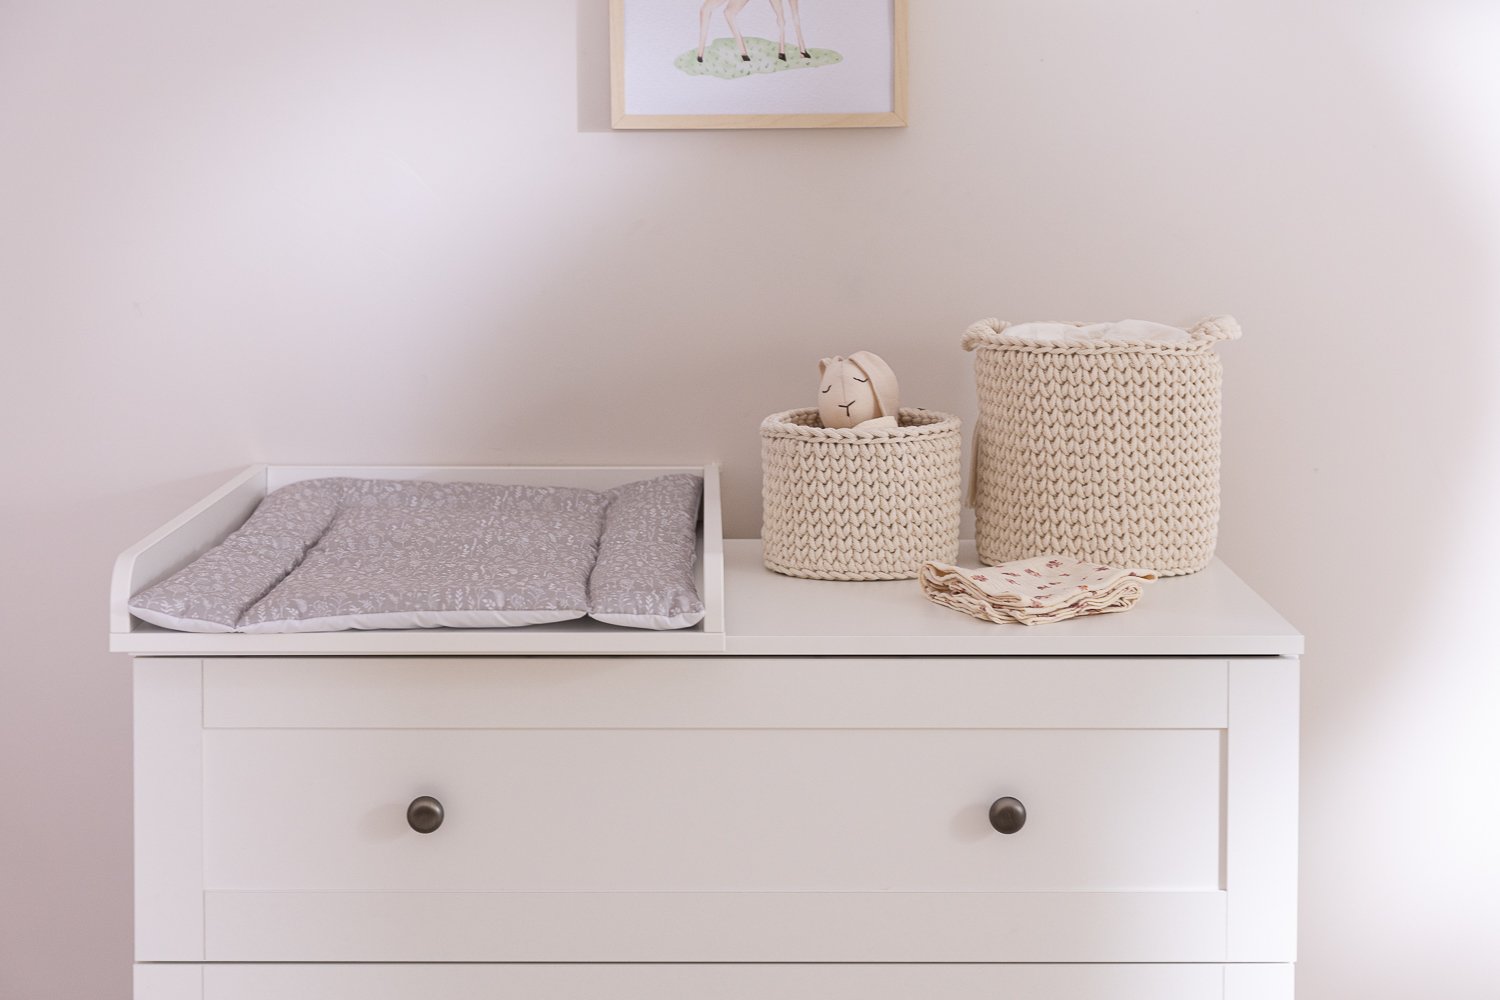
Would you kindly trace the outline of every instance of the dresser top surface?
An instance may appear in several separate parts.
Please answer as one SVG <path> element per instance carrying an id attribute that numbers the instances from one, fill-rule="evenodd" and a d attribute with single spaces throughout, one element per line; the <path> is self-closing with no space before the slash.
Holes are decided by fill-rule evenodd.
<path id="1" fill-rule="evenodd" d="M 725 540 L 725 564 L 727 653 L 739 655 L 1116 656 L 1229 655 L 1297 655 L 1303 651 L 1303 636 L 1218 559 L 1200 573 L 1150 582 L 1138 604 L 1128 611 L 1036 626 L 990 624 L 925 599 L 916 580 L 854 583 L 794 579 L 765 569 L 758 540 Z M 961 565 L 980 566 L 972 543 L 965 543 L 959 557 Z"/>
<path id="2" fill-rule="evenodd" d="M 764 568 L 759 539 L 725 540 L 723 549 L 724 631 L 664 633 L 608 626 L 588 619 L 510 629 L 412 629 L 252 635 L 174 632 L 147 625 L 111 640 L 115 651 L 164 656 L 481 656 L 534 655 L 659 656 L 663 655 L 722 656 L 1264 656 L 1297 655 L 1303 651 L 1303 637 L 1224 564 L 1216 560 L 1201 573 L 1149 583 L 1139 603 L 1128 611 L 1036 626 L 992 624 L 935 604 L 925 598 L 915 580 L 883 582 L 837 582 L 794 579 Z M 972 542 L 963 544 L 960 564 L 979 566 Z"/>
<path id="3" fill-rule="evenodd" d="M 1032 627 L 984 622 L 928 601 L 915 581 L 852 583 L 799 580 L 765 569 L 759 539 L 722 539 L 717 464 L 686 467 L 419 467 L 317 467 L 252 466 L 118 556 L 110 588 L 110 650 L 148 656 L 883 656 L 1268 656 L 1301 654 L 1302 636 L 1217 560 L 1202 573 L 1150 583 L 1140 603 L 1126 612 Z M 184 567 L 241 526 L 265 496 L 281 484 L 330 475 L 605 488 L 669 472 L 699 473 L 705 486 L 696 567 L 706 615 L 692 628 L 664 631 L 619 627 L 584 618 L 521 628 L 422 628 L 252 634 L 175 631 L 141 621 L 129 612 L 130 596 Z M 961 551 L 960 564 L 980 565 L 971 542 Z"/>

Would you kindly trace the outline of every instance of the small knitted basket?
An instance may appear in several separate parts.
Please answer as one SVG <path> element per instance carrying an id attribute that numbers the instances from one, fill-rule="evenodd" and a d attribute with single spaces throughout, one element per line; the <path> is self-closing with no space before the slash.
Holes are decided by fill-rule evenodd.
<path id="1" fill-rule="evenodd" d="M 1213 346 L 1241 335 L 1233 317 L 1219 317 L 1198 323 L 1185 343 L 1079 341 L 1044 344 L 1007 336 L 1007 323 L 983 320 L 966 331 L 963 348 L 975 352 L 980 414 L 975 440 L 971 500 L 976 509 L 976 540 L 981 561 L 992 565 L 1043 554 L 1054 554 L 1121 567 L 1149 569 L 1165 577 L 1204 569 L 1214 554 L 1219 512 L 1222 364 Z"/>
<path id="2" fill-rule="evenodd" d="M 931 560 L 954 562 L 957 557 L 962 502 L 961 421 L 947 413 L 901 409 L 898 427 L 875 429 L 824 429 L 816 409 L 798 409 L 772 415 L 761 424 L 763 471 L 763 548 L 766 567 L 796 577 L 833 580 L 916 579 L 920 565 Z"/>

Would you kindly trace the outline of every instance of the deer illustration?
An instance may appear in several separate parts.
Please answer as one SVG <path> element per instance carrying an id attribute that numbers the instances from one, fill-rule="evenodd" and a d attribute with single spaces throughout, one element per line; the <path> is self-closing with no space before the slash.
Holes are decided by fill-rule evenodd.
<path id="1" fill-rule="evenodd" d="M 697 61 L 702 64 L 708 41 L 708 34 L 713 11 L 724 6 L 724 17 L 738 44 L 742 60 L 748 63 L 751 59 L 743 37 L 736 23 L 736 18 L 750 0 L 704 0 L 700 12 L 700 42 L 697 52 Z M 799 10 L 800 0 L 769 0 L 777 18 L 780 36 L 778 59 L 786 62 L 786 23 L 784 2 L 790 5 L 800 53 L 805 58 L 811 58 L 804 39 Z"/>

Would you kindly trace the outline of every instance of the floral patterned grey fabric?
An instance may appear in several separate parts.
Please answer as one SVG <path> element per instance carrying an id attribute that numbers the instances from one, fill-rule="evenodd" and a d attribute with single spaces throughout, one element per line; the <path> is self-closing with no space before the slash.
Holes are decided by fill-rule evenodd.
<path id="1" fill-rule="evenodd" d="M 333 631 L 353 628 L 502 627 L 576 619 L 591 611 L 589 591 L 610 504 L 616 496 L 628 497 L 643 515 L 666 508 L 642 500 L 653 495 L 653 482 L 683 502 L 683 477 L 663 477 L 626 493 L 561 488 L 394 480 L 320 479 L 293 484 L 269 494 L 242 527 L 182 571 L 134 596 L 130 608 L 137 618 L 172 629 L 207 632 Z M 687 604 L 681 596 L 637 600 L 647 615 Z M 626 554 L 632 543 L 624 538 L 611 549 Z M 674 575 L 666 581 L 676 595 L 681 581 Z M 621 597 L 611 607 L 633 606 Z M 693 526 L 688 522 L 688 545 L 692 546 Z"/>
<path id="2" fill-rule="evenodd" d="M 705 608 L 695 586 L 696 526 L 702 490 L 701 476 L 676 475 L 630 484 L 612 490 L 597 562 L 590 580 L 590 616 L 612 624 L 661 629 L 689 627 L 703 619 Z"/>
<path id="3" fill-rule="evenodd" d="M 409 481 L 345 480 L 339 511 L 322 538 L 307 553 L 301 564 L 248 610 L 239 625 L 248 632 L 320 631 L 346 628 L 529 624 L 580 617 L 588 612 L 587 580 L 594 563 L 607 497 L 597 492 L 571 489 Z M 393 615 L 428 616 L 408 622 L 385 617 Z"/>
<path id="4" fill-rule="evenodd" d="M 343 492 L 340 480 L 317 480 L 290 485 L 265 497 L 243 526 L 174 576 L 139 593 L 131 601 L 131 612 L 142 619 L 165 627 L 195 632 L 232 632 L 254 604 L 301 563 L 307 551 L 322 537 L 338 512 Z"/>

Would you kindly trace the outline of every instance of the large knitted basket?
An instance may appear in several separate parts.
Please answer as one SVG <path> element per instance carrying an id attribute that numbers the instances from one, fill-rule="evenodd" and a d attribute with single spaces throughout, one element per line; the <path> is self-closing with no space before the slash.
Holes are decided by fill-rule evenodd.
<path id="1" fill-rule="evenodd" d="M 962 346 L 975 353 L 980 415 L 975 439 L 971 499 L 976 509 L 976 538 L 980 560 L 991 565 L 1049 553 L 1121 567 L 1148 569 L 1166 577 L 1204 569 L 1214 554 L 1219 514 L 1222 364 L 1213 346 L 1241 335 L 1233 317 L 1219 317 L 1198 323 L 1185 343 L 1079 341 L 1044 344 L 1007 336 L 1008 324 L 990 319 L 968 329 Z"/>
<path id="2" fill-rule="evenodd" d="M 796 577 L 833 580 L 887 580 L 916 578 L 921 564 L 931 560 L 954 562 L 957 558 L 962 502 L 962 435 L 960 419 L 940 412 L 901 409 L 898 427 L 875 429 L 824 429 L 816 409 L 799 409 L 771 415 L 761 425 L 763 469 L 763 548 L 766 567 Z"/>

